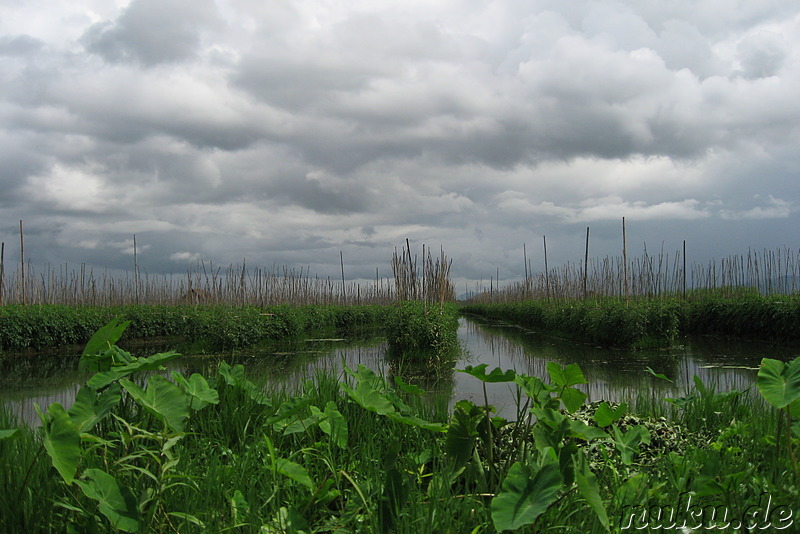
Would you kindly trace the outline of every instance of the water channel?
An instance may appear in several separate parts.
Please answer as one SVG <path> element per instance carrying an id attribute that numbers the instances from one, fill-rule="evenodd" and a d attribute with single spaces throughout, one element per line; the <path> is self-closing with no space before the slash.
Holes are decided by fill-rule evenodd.
<path id="1" fill-rule="evenodd" d="M 248 378 L 267 387 L 277 385 L 292 388 L 321 369 L 340 374 L 344 364 L 352 368 L 361 363 L 385 375 L 401 375 L 408 382 L 416 383 L 431 394 L 447 397 L 451 404 L 460 399 L 469 399 L 478 404 L 484 404 L 483 384 L 472 376 L 454 370 L 486 363 L 489 371 L 495 367 L 546 378 L 546 362 L 578 363 L 589 383 L 581 386 L 588 395 L 587 402 L 602 400 L 622 402 L 649 394 L 655 399 L 685 395 L 692 387 L 694 374 L 719 391 L 754 388 L 757 367 L 763 356 L 788 361 L 800 353 L 800 347 L 708 337 L 686 338 L 678 347 L 657 351 L 634 351 L 611 350 L 567 340 L 505 324 L 461 318 L 458 334 L 461 346 L 458 360 L 444 372 L 428 373 L 425 367 L 404 367 L 387 356 L 387 343 L 380 338 L 350 340 L 334 339 L 306 339 L 222 355 L 182 357 L 170 363 L 170 369 L 179 369 L 186 375 L 196 372 L 209 376 L 221 360 L 245 364 Z M 84 379 L 77 372 L 78 354 L 0 355 L 0 402 L 21 421 L 38 425 L 34 402 L 43 408 L 56 401 L 69 408 Z M 513 384 L 487 384 L 487 399 L 504 417 L 514 417 L 516 404 Z M 648 367 L 667 376 L 672 382 L 656 378 L 647 371 Z M 144 356 L 159 351 L 141 349 Z"/>

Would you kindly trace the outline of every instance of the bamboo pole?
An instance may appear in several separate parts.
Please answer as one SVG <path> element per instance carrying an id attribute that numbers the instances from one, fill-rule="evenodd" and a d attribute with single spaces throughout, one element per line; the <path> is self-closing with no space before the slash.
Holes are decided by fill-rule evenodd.
<path id="1" fill-rule="evenodd" d="M 546 296 L 547 300 L 550 300 L 550 282 L 548 264 L 547 253 L 546 236 L 543 235 L 544 262 L 545 270 L 545 274 Z"/>
<path id="2" fill-rule="evenodd" d="M 629 292 L 628 269 L 627 251 L 626 228 L 625 217 L 622 217 L 622 228 L 623 250 L 623 267 L 624 287 L 624 291 L 626 302 L 626 306 L 629 305 Z"/>
<path id="3" fill-rule="evenodd" d="M 23 222 L 21 219 L 19 222 L 20 234 L 20 250 L 21 272 L 21 298 L 23 306 L 26 302 L 26 292 L 25 269 L 24 237 Z"/>
<path id="4" fill-rule="evenodd" d="M 585 300 L 588 296 L 587 287 L 588 265 L 589 241 L 589 229 L 588 225 L 586 231 L 585 254 L 584 262 L 583 283 L 583 297 Z"/>

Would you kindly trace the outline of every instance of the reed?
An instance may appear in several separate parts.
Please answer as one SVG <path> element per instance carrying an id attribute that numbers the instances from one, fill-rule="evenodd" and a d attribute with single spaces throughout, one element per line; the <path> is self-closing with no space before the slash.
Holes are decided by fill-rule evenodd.
<path id="1" fill-rule="evenodd" d="M 622 298 L 645 299 L 678 297 L 687 299 L 713 292 L 723 297 L 734 297 L 746 293 L 769 295 L 792 295 L 800 291 L 800 250 L 785 248 L 774 250 L 748 250 L 746 254 L 736 254 L 702 263 L 687 263 L 685 251 L 649 253 L 646 247 L 640 257 L 618 256 L 607 256 L 603 258 L 588 258 L 578 263 L 570 262 L 536 274 L 528 270 L 525 279 L 511 282 L 500 288 L 495 281 L 490 288 L 480 286 L 467 297 L 472 302 L 511 302 L 532 299 L 546 299 L 560 301 L 590 298 Z"/>
<path id="2" fill-rule="evenodd" d="M 404 301 L 420 300 L 426 303 L 437 303 L 441 304 L 455 300 L 455 287 L 450 278 L 452 260 L 447 258 L 442 248 L 440 254 L 434 259 L 429 248 L 422 247 L 422 274 L 420 275 L 418 268 L 417 256 L 412 254 L 410 245 L 407 239 L 406 246 L 399 255 L 396 248 L 393 254 L 391 263 L 395 284 L 395 293 L 397 300 Z"/>

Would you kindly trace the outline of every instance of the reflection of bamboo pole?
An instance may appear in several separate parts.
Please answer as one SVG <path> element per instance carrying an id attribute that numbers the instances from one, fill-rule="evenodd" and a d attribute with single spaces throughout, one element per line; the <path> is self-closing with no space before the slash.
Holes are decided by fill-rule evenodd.
<path id="1" fill-rule="evenodd" d="M 24 244 L 24 240 L 23 221 L 21 220 L 19 221 L 20 233 L 20 245 L 21 253 L 20 251 L 21 271 L 21 298 L 23 306 L 26 302 L 26 295 L 25 272 L 25 263 Z"/>

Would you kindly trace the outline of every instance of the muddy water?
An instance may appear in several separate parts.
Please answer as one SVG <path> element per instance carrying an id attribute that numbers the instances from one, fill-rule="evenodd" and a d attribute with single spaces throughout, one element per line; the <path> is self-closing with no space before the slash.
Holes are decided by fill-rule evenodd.
<path id="1" fill-rule="evenodd" d="M 363 364 L 386 375 L 400 375 L 408 382 L 417 383 L 433 395 L 448 398 L 451 404 L 461 398 L 483 405 L 486 398 L 504 417 L 513 417 L 516 409 L 516 394 L 511 384 L 488 384 L 485 393 L 481 382 L 466 374 L 455 371 L 469 365 L 487 364 L 489 370 L 497 367 L 546 378 L 546 363 L 551 360 L 560 364 L 579 363 L 589 383 L 581 386 L 588 395 L 588 400 L 626 401 L 649 394 L 654 399 L 684 395 L 692 387 L 694 374 L 719 391 L 754 388 L 756 369 L 762 357 L 788 360 L 800 354 L 800 347 L 789 347 L 766 343 L 735 341 L 713 338 L 693 338 L 684 340 L 682 346 L 662 351 L 624 351 L 604 349 L 498 323 L 479 322 L 461 318 L 459 330 L 461 349 L 458 361 L 431 372 L 431 366 L 406 365 L 387 355 L 387 343 L 379 338 L 363 340 L 311 339 L 273 345 L 266 348 L 212 356 L 186 356 L 171 362 L 170 369 L 177 369 L 187 375 L 196 372 L 210 374 L 221 360 L 244 364 L 249 378 L 255 382 L 292 388 L 321 369 L 341 374 L 343 365 L 352 367 Z M 44 407 L 55 401 L 69 407 L 82 382 L 77 370 L 77 355 L 49 355 L 36 356 L 5 356 L 0 359 L 0 401 L 21 420 L 34 424 L 38 422 L 33 403 Z M 647 371 L 648 367 L 672 380 L 668 382 L 654 377 Z"/>

